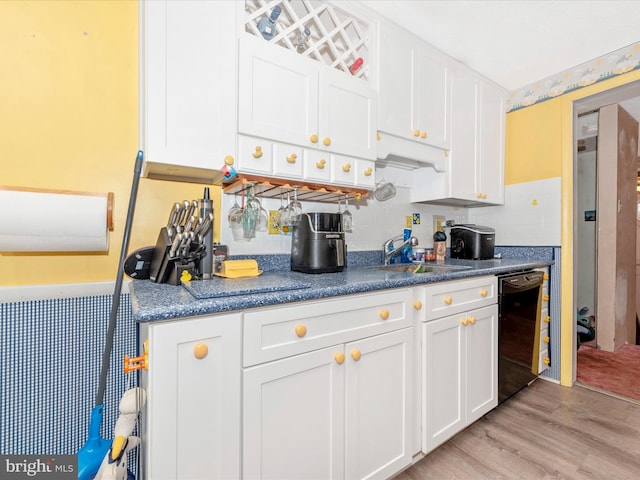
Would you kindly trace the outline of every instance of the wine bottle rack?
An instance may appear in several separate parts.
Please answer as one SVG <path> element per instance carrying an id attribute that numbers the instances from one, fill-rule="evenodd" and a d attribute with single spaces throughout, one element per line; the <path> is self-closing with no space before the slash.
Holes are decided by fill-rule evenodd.
<path id="1" fill-rule="evenodd" d="M 268 16 L 277 4 L 281 7 L 282 11 L 276 23 L 276 34 L 269 42 L 296 52 L 297 38 L 304 29 L 308 28 L 311 34 L 301 55 L 364 80 L 369 80 L 369 49 L 368 45 L 369 25 L 333 5 L 320 0 L 245 0 L 245 29 L 247 33 L 262 37 L 256 25 L 261 18 Z M 364 64 L 354 73 L 349 69 L 360 57 Z"/>

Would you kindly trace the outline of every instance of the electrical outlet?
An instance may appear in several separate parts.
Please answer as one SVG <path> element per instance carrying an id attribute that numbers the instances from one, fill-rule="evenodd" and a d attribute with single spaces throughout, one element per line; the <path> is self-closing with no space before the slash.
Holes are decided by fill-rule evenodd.
<path id="1" fill-rule="evenodd" d="M 407 228 L 411 228 L 412 226 L 412 216 L 405 216 L 405 227 Z"/>
<path id="2" fill-rule="evenodd" d="M 279 224 L 280 216 L 280 212 L 276 210 L 269 210 L 268 225 L 268 234 L 280 234 Z"/>

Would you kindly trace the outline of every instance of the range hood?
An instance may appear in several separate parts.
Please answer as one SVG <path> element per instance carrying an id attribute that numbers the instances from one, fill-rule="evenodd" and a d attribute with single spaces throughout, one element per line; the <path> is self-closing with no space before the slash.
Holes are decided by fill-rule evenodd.
<path id="1" fill-rule="evenodd" d="M 404 169 L 411 170 L 427 166 L 431 166 L 437 171 L 441 172 L 446 170 L 446 163 L 448 151 L 422 144 L 409 140 L 384 133 L 379 133 L 377 144 L 377 163 L 382 166 L 389 165 Z"/>

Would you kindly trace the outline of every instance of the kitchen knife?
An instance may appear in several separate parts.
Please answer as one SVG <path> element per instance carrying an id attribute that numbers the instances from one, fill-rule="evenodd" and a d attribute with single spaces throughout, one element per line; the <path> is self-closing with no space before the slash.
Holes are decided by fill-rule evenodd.
<path id="1" fill-rule="evenodd" d="M 191 205 L 191 202 L 185 199 L 182 203 L 182 208 L 179 216 L 176 222 L 176 231 L 181 233 L 185 230 L 183 228 L 187 218 Z"/>
<path id="2" fill-rule="evenodd" d="M 184 232 L 187 233 L 192 232 L 193 228 L 198 225 L 197 224 L 197 220 L 195 216 L 196 215 L 190 215 L 189 219 L 188 219 L 184 228 Z"/>
<path id="3" fill-rule="evenodd" d="M 213 213 L 209 213 L 205 218 L 201 227 L 199 231 L 198 230 L 199 242 L 201 243 L 203 242 L 203 238 L 204 236 L 212 226 L 212 224 L 214 217 Z"/>
<path id="4" fill-rule="evenodd" d="M 174 239 L 169 252 L 169 258 L 173 259 L 174 258 L 176 257 L 179 247 L 180 247 L 183 240 L 184 235 L 181 233 L 177 233 L 177 234 Z"/>
<path id="5" fill-rule="evenodd" d="M 187 215 L 185 220 L 185 224 L 192 216 L 197 215 L 198 202 L 196 200 L 192 200 L 190 206 L 189 206 Z"/>
<path id="6" fill-rule="evenodd" d="M 179 254 L 182 256 L 186 256 L 189 252 L 191 244 L 191 242 L 194 237 L 194 236 L 193 232 L 183 233 L 183 239 L 179 249 Z"/>
<path id="7" fill-rule="evenodd" d="M 166 226 L 168 236 L 171 241 L 175 233 L 175 223 L 179 215 L 183 205 L 179 202 L 174 203 L 167 223 L 167 228 Z"/>

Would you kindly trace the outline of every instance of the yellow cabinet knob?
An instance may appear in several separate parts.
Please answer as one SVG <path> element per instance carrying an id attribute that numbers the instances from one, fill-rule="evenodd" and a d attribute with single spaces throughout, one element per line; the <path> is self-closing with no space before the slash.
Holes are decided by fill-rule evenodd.
<path id="1" fill-rule="evenodd" d="M 307 330 L 306 326 L 300 324 L 295 326 L 295 332 L 297 336 L 301 338 L 305 336 L 307 332 Z"/>
<path id="2" fill-rule="evenodd" d="M 478 192 L 476 194 L 476 198 L 481 199 L 482 197 L 482 193 Z"/>
<path id="3" fill-rule="evenodd" d="M 418 301 L 415 301 L 413 304 L 414 309 L 419 310 L 422 308 L 422 302 Z"/>
<path id="4" fill-rule="evenodd" d="M 233 165 L 234 163 L 234 157 L 230 155 L 226 155 L 224 159 L 224 163 L 227 165 Z"/>
<path id="5" fill-rule="evenodd" d="M 545 324 L 546 323 L 550 323 L 550 316 L 546 316 L 544 319 Z"/>
<path id="6" fill-rule="evenodd" d="M 544 273 L 543 276 L 543 280 L 547 280 L 549 279 L 549 275 L 546 273 Z"/>
<path id="7" fill-rule="evenodd" d="M 334 356 L 334 359 L 337 364 L 342 365 L 345 360 L 345 354 L 341 352 L 337 352 Z"/>
<path id="8" fill-rule="evenodd" d="M 374 170 L 370 167 L 369 167 L 364 171 L 364 175 L 367 176 L 371 176 L 371 175 L 373 171 Z"/>
<path id="9" fill-rule="evenodd" d="M 381 136 L 379 132 L 377 132 L 376 135 L 376 140 L 379 141 L 381 140 Z"/>
<path id="10" fill-rule="evenodd" d="M 351 351 L 351 356 L 354 361 L 359 361 L 361 357 L 361 351 L 356 349 L 355 349 Z"/>
<path id="11" fill-rule="evenodd" d="M 255 158 L 259 158 L 262 157 L 263 154 L 261 146 L 256 146 L 255 149 L 254 153 L 251 155 Z"/>
<path id="12" fill-rule="evenodd" d="M 549 296 L 550 295 L 546 294 L 543 296 L 543 300 L 545 301 L 549 301 Z"/>
<path id="13" fill-rule="evenodd" d="M 547 335 L 544 339 L 544 343 L 547 343 L 547 345 L 550 341 L 550 337 L 548 336 Z"/>
<path id="14" fill-rule="evenodd" d="M 488 291 L 486 289 L 482 289 L 480 292 L 480 294 L 482 297 L 486 297 L 488 295 Z"/>
<path id="15" fill-rule="evenodd" d="M 469 319 L 468 318 L 464 318 L 460 320 L 460 323 L 464 326 L 468 326 L 469 322 Z"/>
<path id="16" fill-rule="evenodd" d="M 389 311 L 385 309 L 384 309 L 379 312 L 379 316 L 384 320 L 387 320 L 389 317 Z"/>
<path id="17" fill-rule="evenodd" d="M 348 164 L 343 165 L 342 169 L 343 171 L 348 173 L 349 172 L 351 168 L 351 164 L 350 163 L 346 163 Z"/>
<path id="18" fill-rule="evenodd" d="M 547 365 L 551 364 L 550 363 L 550 358 L 546 357 L 545 356 L 544 363 Z"/>
<path id="19" fill-rule="evenodd" d="M 317 162 L 316 163 L 316 167 L 319 169 L 324 169 L 324 168 L 326 164 L 326 160 L 324 159 L 322 159 Z"/>
<path id="20" fill-rule="evenodd" d="M 477 319 L 474 317 L 469 317 L 469 322 L 472 326 L 473 325 L 476 323 Z"/>
<path id="21" fill-rule="evenodd" d="M 198 359 L 204 359 L 208 354 L 208 348 L 207 344 L 203 343 L 199 343 L 195 345 L 194 350 L 194 357 Z"/>
<path id="22" fill-rule="evenodd" d="M 309 138 L 310 142 L 315 144 L 316 143 L 318 142 L 318 135 L 316 134 L 311 134 Z"/>
<path id="23" fill-rule="evenodd" d="M 487 194 L 486 193 L 482 193 L 482 199 L 486 199 L 487 198 Z"/>
<path id="24" fill-rule="evenodd" d="M 297 158 L 297 155 L 294 153 L 290 154 L 292 155 L 286 157 L 287 162 L 291 164 L 295 163 Z"/>
<path id="25" fill-rule="evenodd" d="M 451 296 L 447 296 L 443 298 L 443 302 L 447 305 L 451 305 L 453 300 Z"/>
<path id="26" fill-rule="evenodd" d="M 414 130 L 413 132 L 413 136 L 415 137 L 419 137 L 420 135 L 420 131 L 418 130 Z"/>
<path id="27" fill-rule="evenodd" d="M 427 133 L 423 131 L 423 132 L 420 133 L 420 138 L 425 139 L 427 138 Z"/>
<path id="28" fill-rule="evenodd" d="M 331 145 L 331 141 L 330 137 L 325 137 L 323 140 L 323 144 L 326 146 L 330 146 Z"/>

